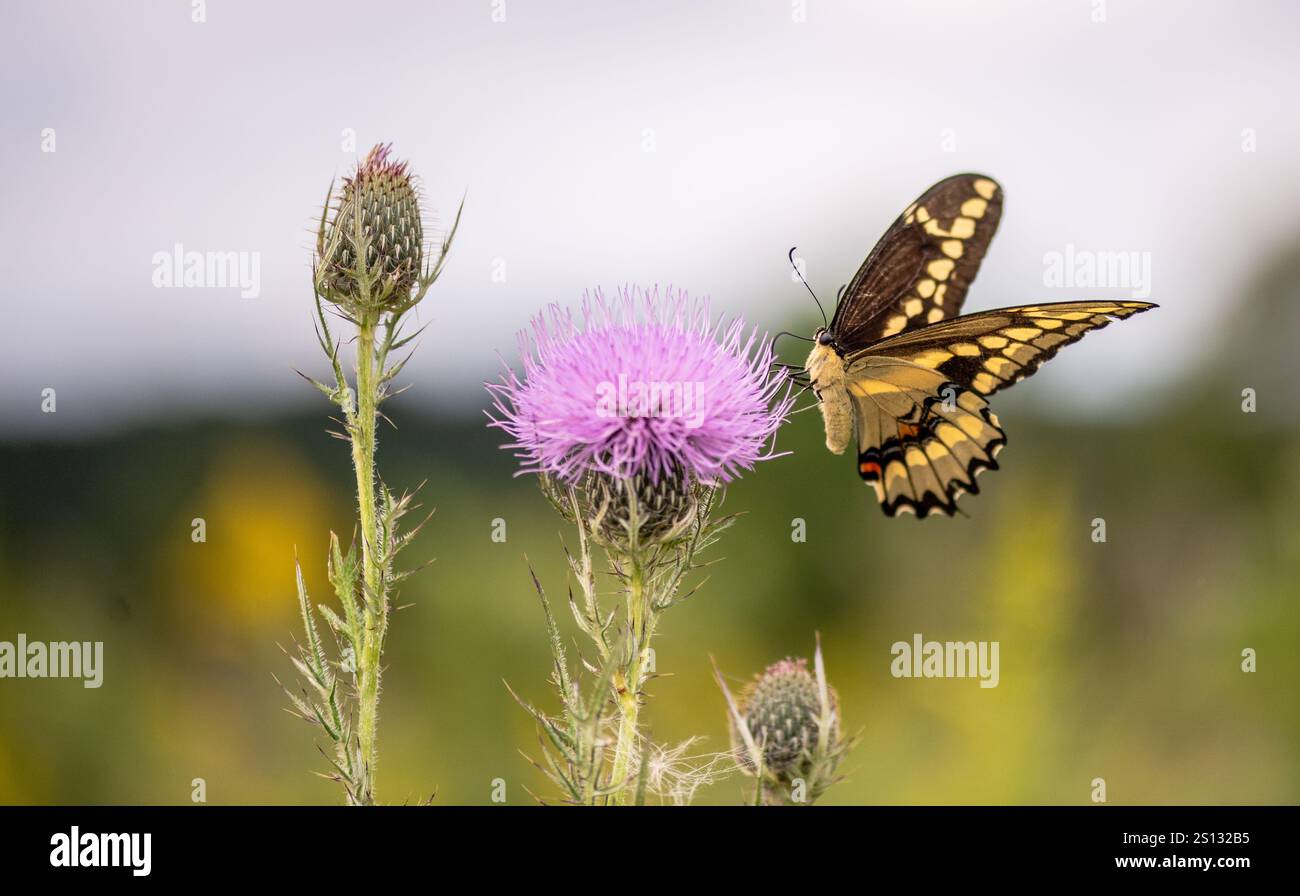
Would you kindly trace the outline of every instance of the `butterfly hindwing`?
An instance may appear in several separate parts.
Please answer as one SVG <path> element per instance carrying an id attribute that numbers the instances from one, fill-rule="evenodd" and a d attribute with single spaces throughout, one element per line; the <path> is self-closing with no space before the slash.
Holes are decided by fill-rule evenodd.
<path id="1" fill-rule="evenodd" d="M 995 180 L 975 173 L 952 176 L 934 185 L 904 211 L 877 244 L 845 290 L 828 331 L 841 351 L 850 352 L 887 337 L 956 316 L 999 223 L 1003 193 Z"/>
<path id="2" fill-rule="evenodd" d="M 1003 309 L 968 315 L 885 340 L 846 358 L 846 385 L 853 401 L 859 446 L 858 474 L 873 486 L 887 516 L 906 510 L 923 517 L 936 510 L 952 516 L 961 493 L 977 493 L 976 476 L 985 469 L 997 469 L 996 456 L 1007 441 L 986 397 L 1032 374 L 1062 347 L 1107 324 L 1155 306 L 1140 302 L 1070 302 Z"/>
<path id="3" fill-rule="evenodd" d="M 900 512 L 911 512 L 922 518 L 935 510 L 951 515 L 956 512 L 956 500 L 963 492 L 977 493 L 976 476 L 987 469 L 997 469 L 996 457 L 1007 439 L 984 397 L 949 380 L 935 370 L 908 361 L 867 354 L 848 367 L 848 389 L 852 399 L 858 428 L 858 471 L 861 478 L 873 486 L 884 513 L 891 517 Z"/>

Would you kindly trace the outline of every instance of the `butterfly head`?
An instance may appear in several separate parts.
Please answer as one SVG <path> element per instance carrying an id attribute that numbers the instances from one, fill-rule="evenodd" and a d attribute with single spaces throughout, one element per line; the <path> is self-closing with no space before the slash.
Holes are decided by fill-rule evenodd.
<path id="1" fill-rule="evenodd" d="M 838 353 L 842 353 L 838 344 L 827 328 L 823 327 L 817 330 L 814 337 L 815 343 L 819 346 L 826 347 L 830 347 Z"/>

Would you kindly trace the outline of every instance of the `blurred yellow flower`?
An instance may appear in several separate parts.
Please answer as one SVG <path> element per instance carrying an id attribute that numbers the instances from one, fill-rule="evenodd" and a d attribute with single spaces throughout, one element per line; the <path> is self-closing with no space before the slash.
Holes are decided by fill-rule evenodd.
<path id="1" fill-rule="evenodd" d="M 270 441 L 238 441 L 222 448 L 190 506 L 189 519 L 177 523 L 179 537 L 166 546 L 163 565 L 166 590 L 174 607 L 204 627 L 222 619 L 245 630 L 285 630 L 297 611 L 293 579 L 294 551 L 299 553 L 305 571 L 325 568 L 329 507 L 325 492 L 305 460 L 281 443 Z M 308 578 L 313 597 L 326 598 L 324 580 L 313 582 Z M 346 544 L 349 532 L 343 532 L 340 539 Z"/>

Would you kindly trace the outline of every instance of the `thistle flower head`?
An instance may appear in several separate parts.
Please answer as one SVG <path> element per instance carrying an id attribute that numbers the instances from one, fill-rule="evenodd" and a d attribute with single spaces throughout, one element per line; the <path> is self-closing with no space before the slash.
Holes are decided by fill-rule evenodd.
<path id="1" fill-rule="evenodd" d="M 770 443 L 794 402 L 782 373 L 774 372 L 772 344 L 740 320 L 712 323 L 707 302 L 669 288 L 664 296 L 634 288 L 621 290 L 612 301 L 599 292 L 584 298 L 580 317 L 555 305 L 534 319 L 531 330 L 520 335 L 523 376 L 507 369 L 500 382 L 486 385 L 495 400 L 490 425 L 505 431 L 521 463 L 521 472 L 536 472 L 578 487 L 591 475 L 632 483 L 635 490 L 653 489 L 666 477 L 678 483 L 727 483 L 773 454 Z"/>
<path id="2" fill-rule="evenodd" d="M 419 186 L 406 163 L 390 158 L 390 145 L 376 145 L 332 194 L 317 235 L 317 280 L 330 302 L 355 309 L 365 306 L 397 310 L 409 305 L 423 270 L 424 238 Z"/>

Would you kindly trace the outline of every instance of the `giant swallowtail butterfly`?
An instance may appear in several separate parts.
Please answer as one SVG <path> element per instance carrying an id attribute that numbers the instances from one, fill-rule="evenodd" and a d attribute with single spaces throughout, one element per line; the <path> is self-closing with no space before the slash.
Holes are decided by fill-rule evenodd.
<path id="1" fill-rule="evenodd" d="M 1064 346 L 1111 322 L 1157 306 L 1136 301 L 1083 301 L 1022 306 L 956 316 L 996 229 L 1002 210 L 1002 189 L 992 178 L 963 173 L 938 182 L 911 204 L 884 234 L 842 294 L 829 325 L 819 329 L 805 366 L 809 384 L 819 398 L 829 451 L 842 454 L 856 436 L 859 476 L 872 485 L 886 516 L 907 510 L 923 518 L 936 510 L 952 516 L 961 493 L 977 494 L 976 475 L 997 467 L 996 456 L 1007 440 L 987 397 L 1027 377 Z"/>

